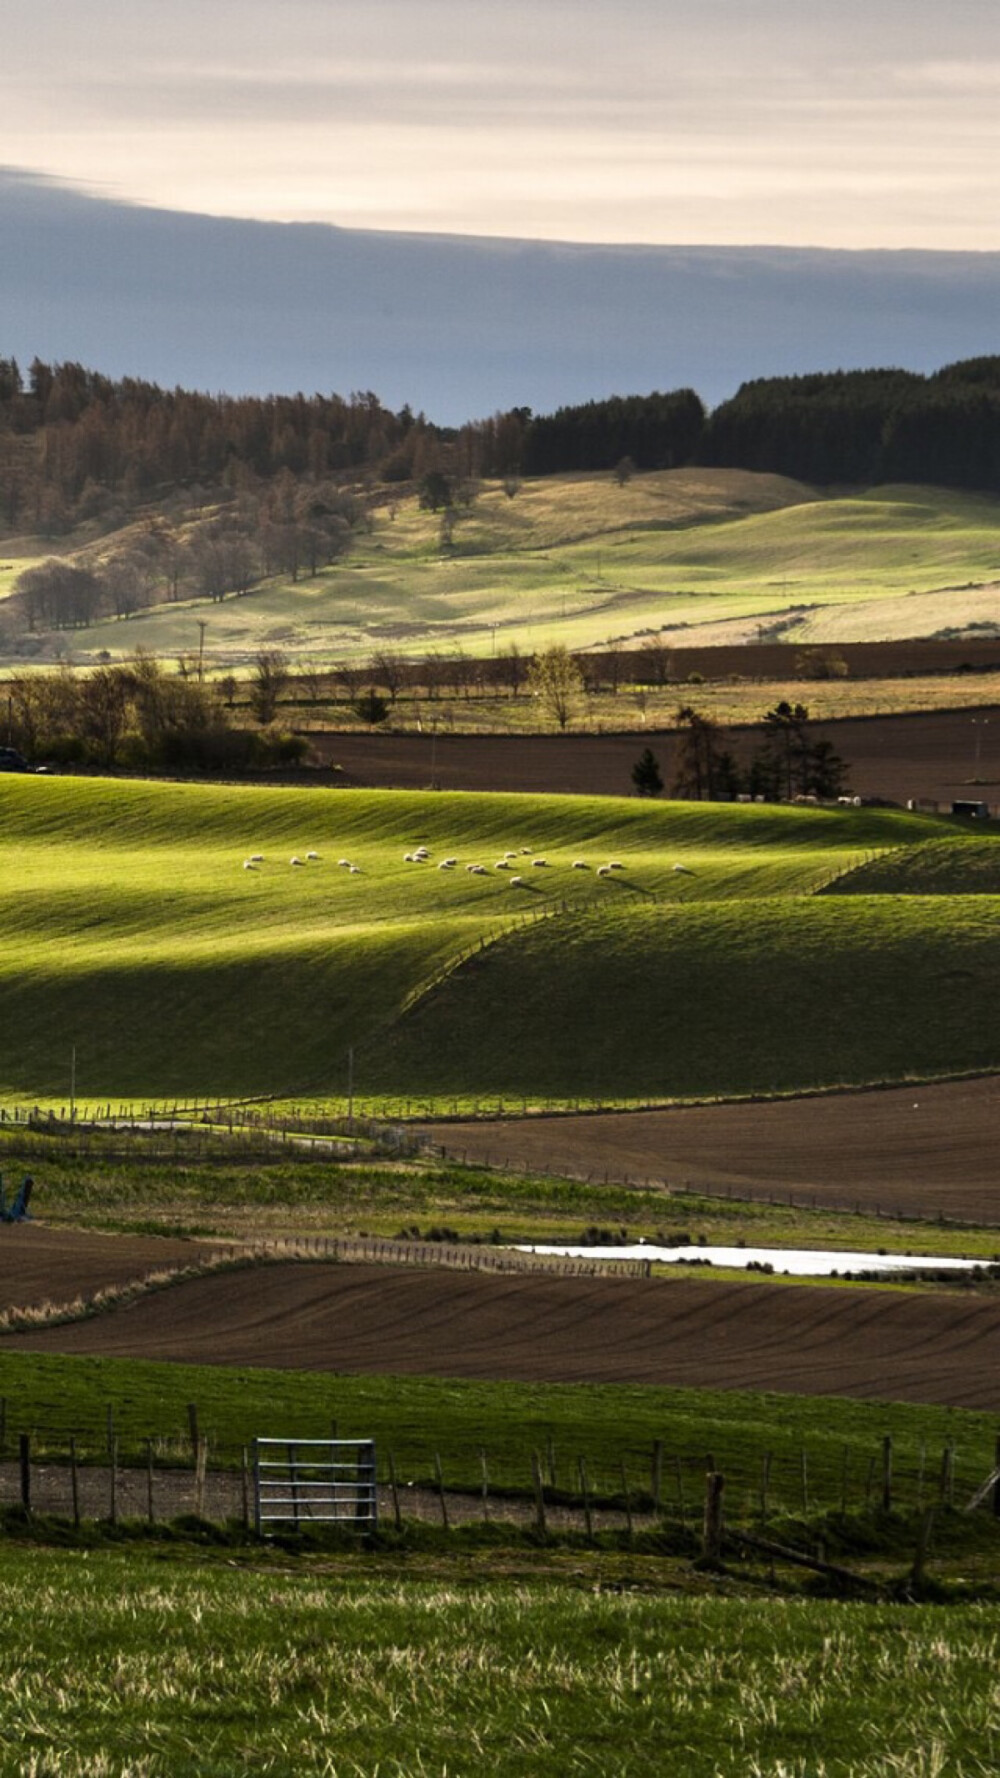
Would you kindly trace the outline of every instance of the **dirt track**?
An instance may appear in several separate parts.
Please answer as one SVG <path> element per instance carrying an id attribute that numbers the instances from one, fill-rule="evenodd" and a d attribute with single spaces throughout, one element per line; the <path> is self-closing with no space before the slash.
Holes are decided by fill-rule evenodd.
<path id="1" fill-rule="evenodd" d="M 345 782 L 374 787 L 423 788 L 433 781 L 446 790 L 631 794 L 631 769 L 643 745 L 651 743 L 666 783 L 673 778 L 675 737 L 669 733 L 636 733 L 622 735 L 462 736 L 329 734 L 310 737 L 325 764 L 341 766 Z M 970 791 L 977 733 L 968 711 L 857 719 L 824 723 L 821 728 L 850 766 L 851 788 L 859 794 L 881 796 L 901 803 L 914 796 L 946 801 L 971 794 L 1000 804 L 1000 708 L 985 713 L 996 723 L 997 741 L 983 743 L 980 728 L 982 785 Z M 737 751 L 752 739 L 734 730 Z"/>
<path id="2" fill-rule="evenodd" d="M 824 1205 L 935 1217 L 941 1212 L 958 1219 L 1000 1225 L 1000 1077 L 822 1097 L 638 1113 L 535 1118 L 487 1123 L 447 1123 L 424 1126 L 425 1133 L 451 1155 L 559 1173 L 669 1183 L 753 1197 L 777 1195 Z"/>
<path id="3" fill-rule="evenodd" d="M 4 1349 L 355 1372 L 575 1382 L 631 1382 L 755 1389 L 922 1401 L 1000 1411 L 1000 1379 L 991 1358 L 1000 1337 L 1000 1300 L 942 1293 L 902 1293 L 746 1283 L 524 1278 L 359 1266 L 274 1265 L 250 1274 L 224 1274 L 184 1284 L 86 1322 L 5 1338 Z"/>

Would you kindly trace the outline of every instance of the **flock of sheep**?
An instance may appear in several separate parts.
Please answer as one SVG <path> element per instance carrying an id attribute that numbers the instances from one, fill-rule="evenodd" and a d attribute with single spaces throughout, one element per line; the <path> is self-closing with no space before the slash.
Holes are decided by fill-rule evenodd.
<path id="1" fill-rule="evenodd" d="M 534 869 L 549 869 L 548 860 L 543 856 L 535 856 L 531 847 L 522 847 L 519 851 L 509 850 L 494 863 L 493 870 L 513 873 L 507 879 L 509 887 L 516 889 L 526 887 L 527 879 L 515 870 L 516 861 L 528 858 Z M 432 860 L 430 849 L 423 844 L 404 854 L 403 862 L 407 864 L 430 864 Z M 302 856 L 293 854 L 288 861 L 290 867 L 305 868 L 310 862 L 321 862 L 321 854 L 311 849 Z M 622 861 L 616 859 L 596 867 L 597 877 L 608 877 L 612 872 L 623 871 L 626 867 Z M 242 868 L 247 871 L 257 871 L 266 860 L 263 854 L 255 853 L 244 859 Z M 490 868 L 480 863 L 470 863 L 464 867 L 470 876 L 490 876 Z M 458 868 L 458 857 L 449 856 L 438 860 L 437 870 L 448 871 Z M 337 867 L 345 869 L 351 874 L 362 874 L 361 867 L 348 859 L 340 858 Z M 571 866 L 573 870 L 587 871 L 593 867 L 584 859 L 574 859 Z"/>

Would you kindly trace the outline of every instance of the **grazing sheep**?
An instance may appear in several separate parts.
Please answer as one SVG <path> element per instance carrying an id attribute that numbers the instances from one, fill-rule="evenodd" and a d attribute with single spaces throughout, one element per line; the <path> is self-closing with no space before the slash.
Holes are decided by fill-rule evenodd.
<path id="1" fill-rule="evenodd" d="M 247 859 L 243 863 L 242 869 L 246 870 L 256 870 L 257 866 L 251 859 Z"/>
<path id="2" fill-rule="evenodd" d="M 260 863 L 264 861 L 264 855 L 260 854 L 252 854 L 250 857 L 250 862 L 256 864 Z"/>
<path id="3" fill-rule="evenodd" d="M 414 850 L 413 856 L 416 861 L 426 861 L 429 857 L 429 851 L 424 845 Z"/>
<path id="4" fill-rule="evenodd" d="M 608 877 L 611 872 L 611 865 L 602 865 L 597 868 L 596 876 L 601 877 Z"/>
<path id="5" fill-rule="evenodd" d="M 691 868 L 679 863 L 675 863 L 672 868 L 676 872 L 684 874 L 696 874 Z"/>
<path id="6" fill-rule="evenodd" d="M 534 848 L 526 846 L 521 848 L 521 855 L 526 856 L 530 856 L 534 849 Z"/>
<path id="7" fill-rule="evenodd" d="M 349 874 L 362 874 L 361 867 L 351 863 L 348 868 L 349 870 Z"/>
<path id="8" fill-rule="evenodd" d="M 343 858 L 338 861 L 338 868 L 351 869 L 350 860 Z"/>
<path id="9" fill-rule="evenodd" d="M 505 857 L 497 861 L 494 868 L 497 870 L 508 870 L 511 868 L 509 860 Z"/>
<path id="10" fill-rule="evenodd" d="M 489 874 L 484 866 L 478 864 L 469 867 L 471 874 L 481 875 L 485 876 Z"/>
<path id="11" fill-rule="evenodd" d="M 448 857 L 441 861 L 439 868 L 451 869 L 456 867 L 458 862 L 457 858 L 453 857 Z"/>
<path id="12" fill-rule="evenodd" d="M 504 855 L 505 860 L 512 860 L 518 856 L 517 852 L 508 850 Z"/>
<path id="13" fill-rule="evenodd" d="M 289 862 L 291 866 L 304 866 L 304 861 L 296 855 L 294 855 L 290 858 Z"/>
<path id="14" fill-rule="evenodd" d="M 320 855 L 316 850 L 311 850 L 306 853 L 307 860 L 313 861 L 317 861 L 320 859 Z"/>
<path id="15" fill-rule="evenodd" d="M 614 860 L 609 862 L 608 866 L 609 870 L 623 870 L 625 867 L 621 861 Z"/>
<path id="16" fill-rule="evenodd" d="M 580 860 L 574 860 L 571 868 L 575 870 L 587 870 L 590 868 L 586 861 Z"/>
<path id="17" fill-rule="evenodd" d="M 408 852 L 404 854 L 404 858 L 403 861 L 408 863 L 416 861 L 413 854 Z"/>
<path id="18" fill-rule="evenodd" d="M 533 858 L 532 863 L 533 867 L 538 868 L 547 868 L 547 860 L 543 857 Z"/>
<path id="19" fill-rule="evenodd" d="M 525 881 L 519 874 L 511 877 L 509 884 L 510 888 L 518 888 L 524 886 Z"/>

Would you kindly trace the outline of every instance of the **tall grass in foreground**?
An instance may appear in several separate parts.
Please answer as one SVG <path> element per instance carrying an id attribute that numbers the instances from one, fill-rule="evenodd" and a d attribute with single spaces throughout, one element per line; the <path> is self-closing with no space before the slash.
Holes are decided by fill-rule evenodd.
<path id="1" fill-rule="evenodd" d="M 868 1778 L 968 1778 L 997 1770 L 1000 1740 L 995 1704 L 1000 1637 L 994 1612 L 976 1607 L 912 1610 L 815 1602 L 741 1601 L 582 1589 L 575 1583 L 377 1581 L 163 1564 L 145 1556 L 9 1551 L 4 1556 L 5 1667 L 0 1702 L 0 1772 L 80 1778 L 226 1777 L 241 1771 L 351 1778 L 461 1778 L 487 1770 L 501 1775 L 683 1773 L 686 1778 L 842 1778 L 862 1773 Z"/>

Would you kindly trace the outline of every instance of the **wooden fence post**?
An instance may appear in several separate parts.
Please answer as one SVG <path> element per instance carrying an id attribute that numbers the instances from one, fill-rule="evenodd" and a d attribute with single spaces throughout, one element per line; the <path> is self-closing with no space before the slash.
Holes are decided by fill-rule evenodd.
<path id="1" fill-rule="evenodd" d="M 388 1471 L 393 1507 L 395 1529 L 398 1533 L 402 1529 L 400 1505 L 394 1456 L 391 1448 L 388 1452 Z"/>
<path id="2" fill-rule="evenodd" d="M 808 1477 L 808 1461 L 806 1449 L 803 1445 L 800 1453 L 801 1475 L 802 1509 L 807 1517 L 810 1509 Z"/>
<path id="3" fill-rule="evenodd" d="M 686 1515 L 682 1459 L 676 1455 L 675 1460 L 679 1519 L 682 1527 L 686 1524 Z"/>
<path id="4" fill-rule="evenodd" d="M 482 1514 L 484 1522 L 489 1522 L 490 1515 L 489 1508 L 489 1474 L 487 1453 L 485 1447 L 480 1450 Z"/>
<path id="5" fill-rule="evenodd" d="M 198 1442 L 195 1469 L 195 1497 L 194 1504 L 195 1516 L 201 1519 L 205 1517 L 205 1494 L 208 1453 L 208 1437 L 201 1437 Z M 296 1499 L 296 1520 L 298 1516 Z"/>
<path id="6" fill-rule="evenodd" d="M 249 1463 L 247 1446 L 243 1446 L 241 1453 L 241 1486 L 243 1526 L 246 1531 L 250 1529 Z"/>
<path id="7" fill-rule="evenodd" d="M 109 1523 L 116 1528 L 118 1520 L 117 1497 L 118 1461 L 118 1444 L 117 1437 L 112 1435 L 109 1462 Z"/>
<path id="8" fill-rule="evenodd" d="M 663 1447 L 663 1439 L 658 1439 L 653 1442 L 651 1462 L 651 1483 L 650 1490 L 654 1512 L 659 1513 L 661 1509 L 662 1497 Z"/>
<path id="9" fill-rule="evenodd" d="M 711 1471 L 706 1474 L 706 1482 L 702 1555 L 706 1563 L 715 1566 L 721 1564 L 723 1531 L 723 1498 L 725 1479 L 721 1473 Z"/>
<path id="10" fill-rule="evenodd" d="M 588 1541 L 592 1541 L 593 1533 L 592 1518 L 586 1460 L 581 1456 L 578 1460 L 579 1483 L 583 1504 L 585 1528 Z"/>
<path id="11" fill-rule="evenodd" d="M 447 1502 L 445 1492 L 440 1454 L 435 1450 L 434 1457 L 435 1470 L 443 1528 L 447 1531 L 449 1528 L 449 1520 Z"/>
<path id="12" fill-rule="evenodd" d="M 772 1461 L 772 1455 L 771 1451 L 766 1451 L 762 1459 L 761 1470 L 760 1503 L 760 1518 L 762 1526 L 766 1526 L 768 1517 L 769 1493 L 769 1486 Z"/>
<path id="13" fill-rule="evenodd" d="M 536 1525 L 539 1532 L 543 1537 L 547 1535 L 547 1529 L 541 1461 L 538 1453 L 533 1451 L 531 1461 L 532 1476 L 536 1508 Z"/>
<path id="14" fill-rule="evenodd" d="M 893 1495 L 893 1441 L 891 1435 L 884 1435 L 882 1442 L 882 1510 L 886 1513 L 891 1512 Z"/>
<path id="15" fill-rule="evenodd" d="M 19 1437 L 19 1459 L 21 1503 L 26 1515 L 31 1513 L 31 1470 L 30 1435 L 22 1433 Z"/>
<path id="16" fill-rule="evenodd" d="M 943 1448 L 940 1475 L 940 1498 L 941 1504 L 951 1506 L 953 1499 L 954 1456 L 954 1447 L 950 1443 Z"/>
<path id="17" fill-rule="evenodd" d="M 71 1436 L 69 1443 L 72 1514 L 74 1527 L 79 1529 L 80 1519 L 77 1457 L 75 1436 Z"/>
<path id="18" fill-rule="evenodd" d="M 923 1582 L 926 1562 L 934 1519 L 934 1509 L 929 1509 L 923 1513 L 918 1531 L 918 1537 L 911 1577 L 911 1584 L 915 1587 L 920 1587 Z"/>
<path id="19" fill-rule="evenodd" d="M 1000 1477 L 992 1489 L 992 1509 L 994 1518 L 1000 1518 Z M 1000 1471 L 1000 1436 L 998 1436 L 995 1444 L 994 1467 Z"/>
<path id="20" fill-rule="evenodd" d="M 624 1507 L 626 1519 L 627 1535 L 630 1545 L 633 1540 L 633 1518 L 631 1504 L 631 1497 L 625 1461 L 623 1457 L 620 1461 L 620 1470 L 624 1501 Z"/>
<path id="21" fill-rule="evenodd" d="M 557 1479 L 555 1447 L 553 1435 L 550 1431 L 547 1437 L 547 1464 L 549 1485 L 554 1488 L 557 1486 Z"/>
<path id="22" fill-rule="evenodd" d="M 150 1525 L 155 1524 L 154 1472 L 153 1437 L 146 1438 L 147 1505 L 147 1517 Z"/>
<path id="23" fill-rule="evenodd" d="M 115 1441 L 115 1421 L 113 1405 L 109 1403 L 106 1407 L 106 1443 L 107 1455 L 110 1463 Z"/>
<path id="24" fill-rule="evenodd" d="M 189 1431 L 192 1456 L 192 1460 L 196 1462 L 199 1442 L 199 1434 L 198 1411 L 196 1403 L 189 1403 L 187 1409 L 189 1425 Z"/>

